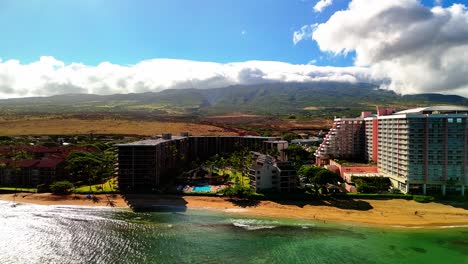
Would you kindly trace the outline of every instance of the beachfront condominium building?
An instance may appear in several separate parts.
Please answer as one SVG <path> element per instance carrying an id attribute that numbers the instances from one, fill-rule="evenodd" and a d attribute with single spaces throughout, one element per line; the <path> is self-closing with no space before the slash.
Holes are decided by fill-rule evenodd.
<path id="1" fill-rule="evenodd" d="M 165 134 L 151 139 L 117 145 L 118 149 L 118 181 L 120 190 L 124 192 L 147 191 L 156 190 L 166 185 L 170 184 L 175 180 L 176 176 L 189 167 L 193 162 L 204 161 L 216 154 L 227 154 L 245 149 L 260 151 L 272 145 L 266 142 L 278 140 L 278 137 L 234 136 L 190 136 L 186 133 L 181 133 L 181 136 L 173 136 L 170 134 Z"/>
<path id="2" fill-rule="evenodd" d="M 343 119 L 335 119 L 334 126 L 325 139 L 329 141 L 316 152 L 318 164 L 328 163 L 328 159 L 344 159 L 348 157 L 352 158 L 356 156 L 363 158 L 368 162 L 376 163 L 378 167 L 378 175 L 390 178 L 392 185 L 406 193 L 440 193 L 444 195 L 448 193 L 457 193 L 464 195 L 465 189 L 468 184 L 467 152 L 468 128 L 468 108 L 453 106 L 435 106 L 411 109 L 395 113 L 393 108 L 378 108 L 377 115 L 366 114 L 356 119 L 348 119 L 348 122 L 357 122 L 363 118 L 364 132 L 360 131 L 364 139 L 363 145 L 365 152 L 360 148 L 348 148 L 352 153 L 343 151 L 343 146 L 350 138 L 350 129 L 342 130 Z M 362 142 L 360 136 L 356 136 L 354 142 Z M 343 134 L 346 138 L 340 138 Z"/>
<path id="3" fill-rule="evenodd" d="M 365 127 L 364 118 L 371 114 L 364 111 L 361 117 L 353 118 L 335 118 L 332 127 L 317 150 L 315 154 L 317 160 L 317 164 L 327 164 L 329 159 L 358 160 L 363 160 L 366 148 L 365 143 Z"/>
<path id="4" fill-rule="evenodd" d="M 118 149 L 118 177 L 119 189 L 123 192 L 131 192 L 144 190 L 146 191 L 153 190 L 167 183 L 172 179 L 168 175 L 177 175 L 180 169 L 184 167 L 188 161 L 187 155 L 189 151 L 188 147 L 189 142 L 187 137 L 164 135 L 164 137 L 117 145 Z"/>
<path id="5" fill-rule="evenodd" d="M 459 193 L 464 195 L 465 187 L 468 183 L 467 155 L 468 149 L 468 128 L 467 121 L 468 107 L 440 106 L 411 109 L 384 116 L 370 117 L 365 120 L 368 124 L 367 135 L 372 131 L 374 140 L 368 143 L 368 156 L 377 161 L 379 174 L 391 178 L 393 186 L 405 192 L 420 193 Z"/>
<path id="6" fill-rule="evenodd" d="M 295 169 L 290 162 L 282 162 L 275 159 L 274 157 L 257 152 L 251 152 L 253 156 L 253 161 L 249 171 L 250 187 L 256 191 L 270 191 L 289 192 L 295 190 L 297 186 L 298 177 Z"/>

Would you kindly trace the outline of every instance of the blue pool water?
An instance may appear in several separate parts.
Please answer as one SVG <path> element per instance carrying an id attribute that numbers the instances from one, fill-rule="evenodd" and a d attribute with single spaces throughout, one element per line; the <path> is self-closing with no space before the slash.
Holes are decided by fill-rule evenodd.
<path id="1" fill-rule="evenodd" d="M 209 192 L 211 191 L 211 187 L 209 186 L 196 186 L 191 189 L 195 192 Z"/>

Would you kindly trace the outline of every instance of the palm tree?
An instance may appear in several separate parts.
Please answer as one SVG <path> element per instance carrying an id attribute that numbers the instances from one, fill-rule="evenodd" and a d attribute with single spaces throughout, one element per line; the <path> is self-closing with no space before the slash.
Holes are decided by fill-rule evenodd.
<path id="1" fill-rule="evenodd" d="M 240 174 L 240 180 L 241 186 L 244 186 L 244 176 L 248 174 L 252 160 L 251 154 L 246 151 L 239 151 L 241 152 L 237 152 L 233 153 L 229 159 L 229 162 L 228 162 L 233 169 L 237 174 Z"/>

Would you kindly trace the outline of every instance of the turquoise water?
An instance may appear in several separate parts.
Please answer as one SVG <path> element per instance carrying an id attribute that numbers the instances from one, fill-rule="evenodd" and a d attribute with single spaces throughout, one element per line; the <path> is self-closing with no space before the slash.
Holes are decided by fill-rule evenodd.
<path id="1" fill-rule="evenodd" d="M 0 202 L 0 263 L 7 263 L 361 263 L 468 263 L 468 228 L 424 229 L 386 228 L 368 228 L 349 225 L 326 224 L 317 222 L 244 217 L 239 215 L 196 210 L 177 212 L 153 212 L 137 213 L 123 209 L 94 208 L 55 206 L 21 205 L 13 208 L 8 203 Z"/>
<path id="2" fill-rule="evenodd" d="M 211 190 L 211 186 L 196 186 L 191 189 L 195 192 L 210 192 Z"/>

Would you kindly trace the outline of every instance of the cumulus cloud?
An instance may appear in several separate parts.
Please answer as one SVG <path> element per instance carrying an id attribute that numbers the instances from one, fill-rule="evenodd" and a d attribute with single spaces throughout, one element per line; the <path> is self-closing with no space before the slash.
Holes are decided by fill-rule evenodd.
<path id="1" fill-rule="evenodd" d="M 218 63 L 168 59 L 155 59 L 142 61 L 134 65 L 127 66 L 104 62 L 96 66 L 90 66 L 79 63 L 66 64 L 52 57 L 43 56 L 38 61 L 27 64 L 23 64 L 16 60 L 11 60 L 0 62 L 0 98 L 26 97 L 33 96 L 45 96 L 70 93 L 83 93 L 106 94 L 158 91 L 166 89 L 197 88 L 201 89 L 223 87 L 236 84 L 252 84 L 270 82 L 309 82 L 328 81 L 351 82 L 374 82 L 379 80 L 372 79 L 371 73 L 367 68 L 359 67 L 321 67 L 313 65 L 297 65 L 280 62 L 266 61 L 256 61 L 238 62 L 222 64 Z"/>
<path id="2" fill-rule="evenodd" d="M 295 46 L 298 42 L 299 42 L 305 39 L 312 39 L 312 35 L 314 31 L 317 24 L 312 24 L 314 25 L 306 25 L 302 26 L 300 30 L 294 32 L 293 35 L 293 42 Z"/>
<path id="3" fill-rule="evenodd" d="M 333 4 L 333 0 L 319 0 L 315 5 L 313 8 L 315 12 L 322 12 L 324 8 L 325 8 Z"/>
<path id="4" fill-rule="evenodd" d="M 446 8 L 439 6 L 431 8 L 425 7 L 417 0 L 388 0 L 384 1 L 364 0 L 352 0 L 346 10 L 336 12 L 325 22 L 317 26 L 311 37 L 318 43 L 321 50 L 339 55 L 354 51 L 356 55 L 355 65 L 370 68 L 374 78 L 379 79 L 389 78 L 390 82 L 387 87 L 401 93 L 439 92 L 446 93 L 455 93 L 468 96 L 468 31 L 468 16 L 467 7 L 461 4 L 455 4 Z"/>

